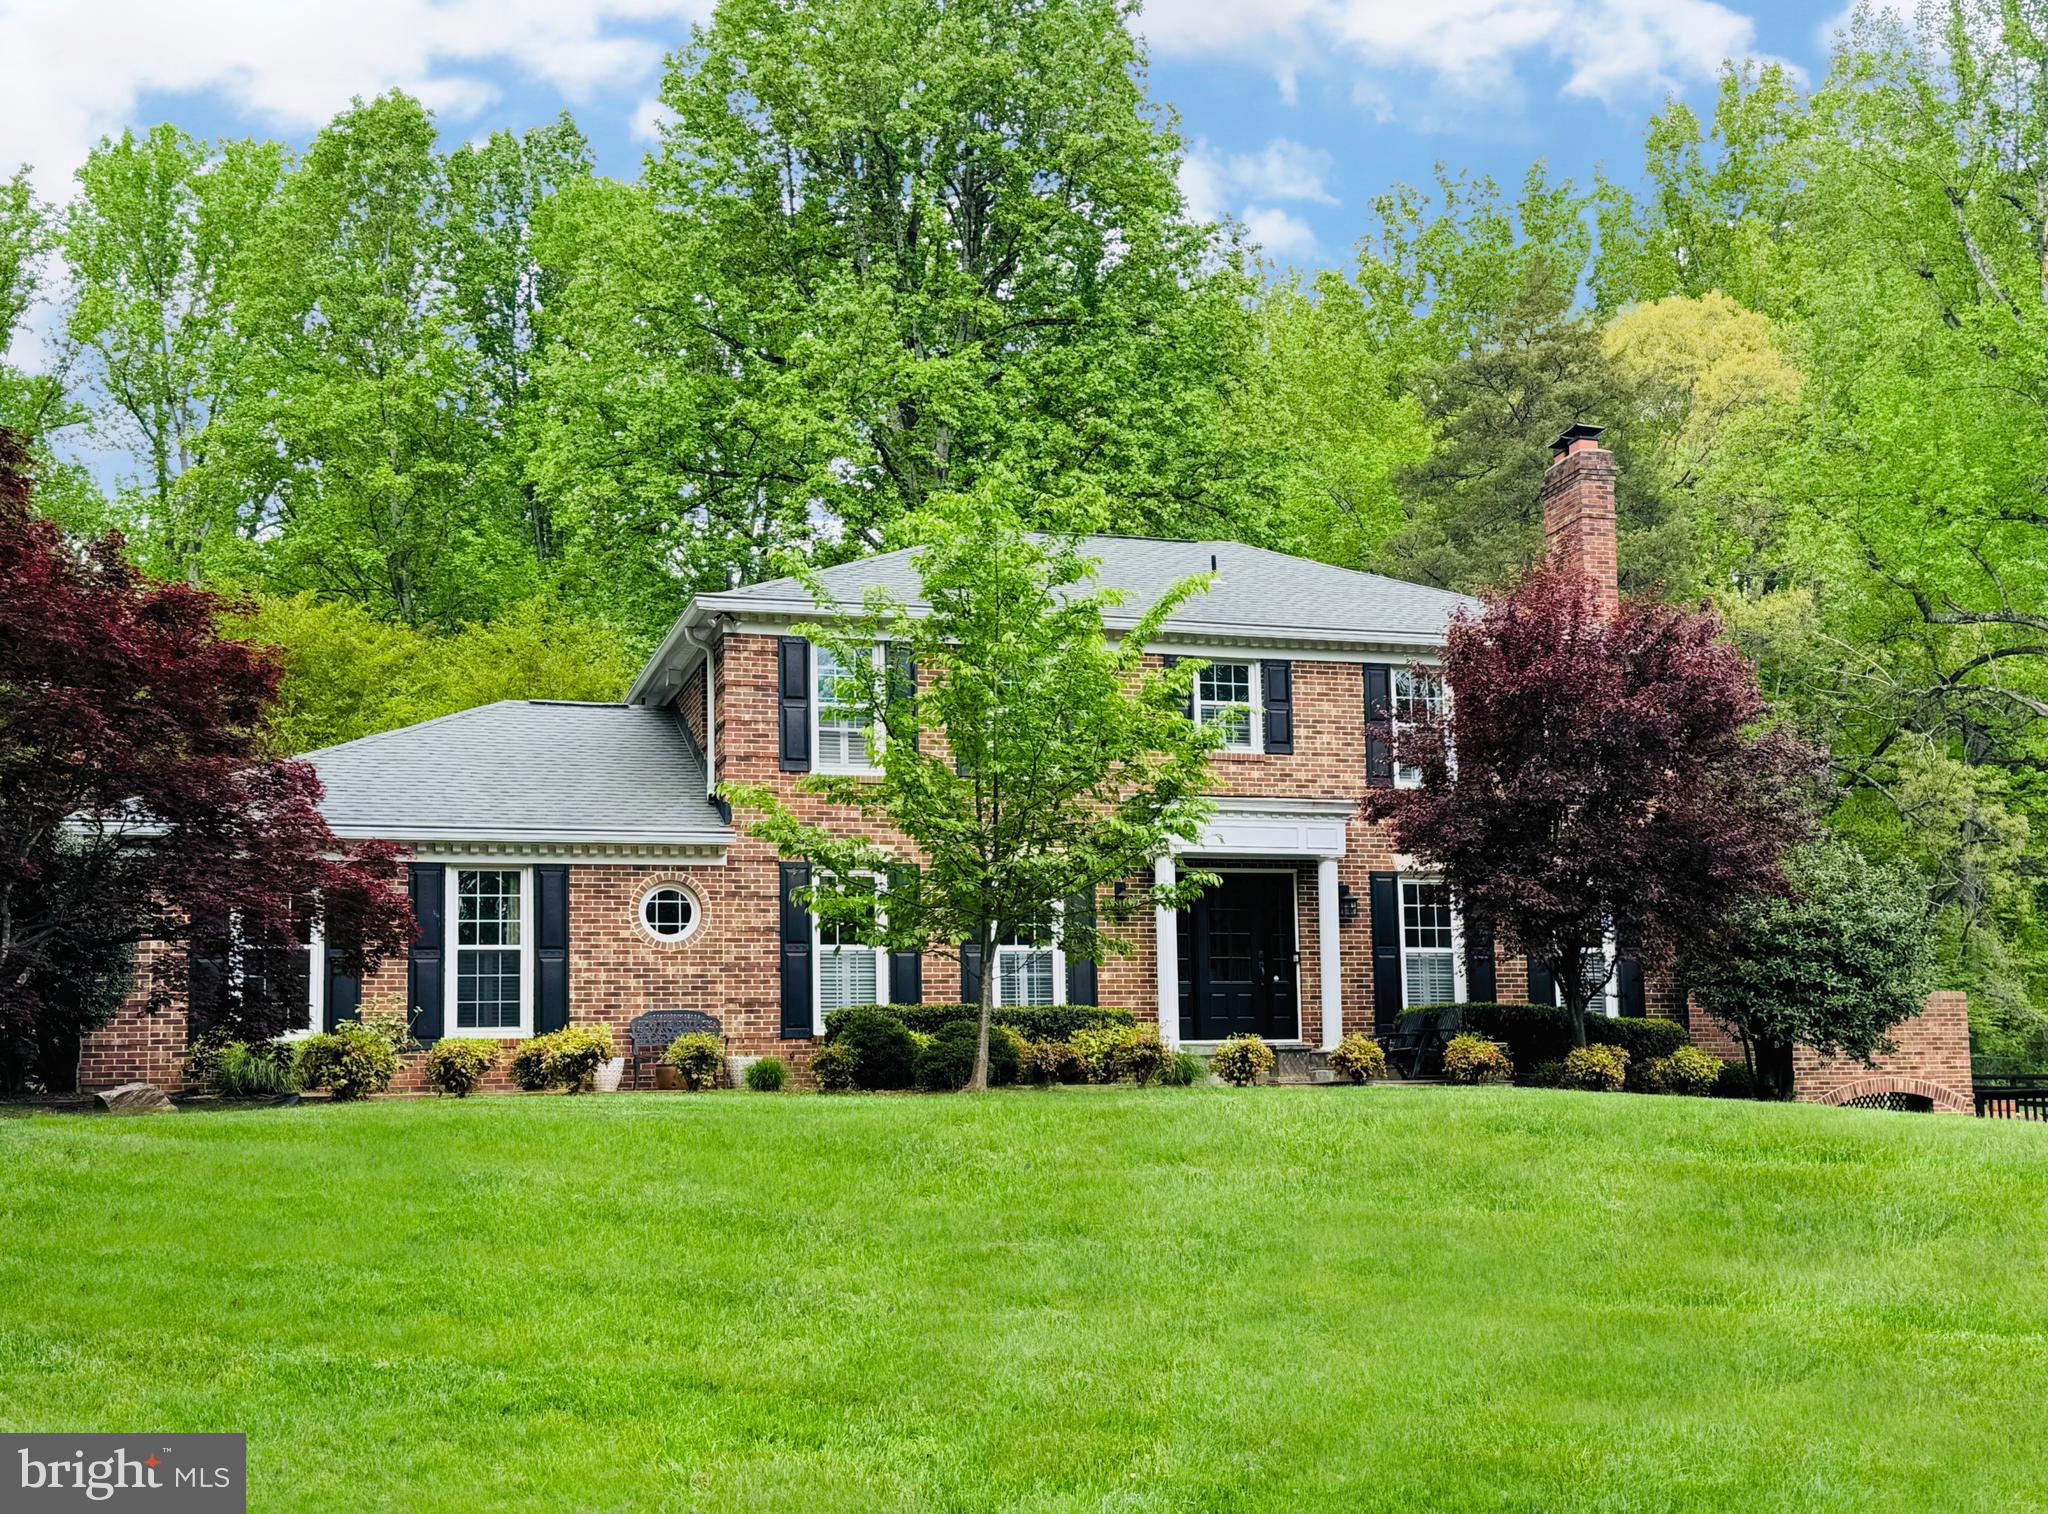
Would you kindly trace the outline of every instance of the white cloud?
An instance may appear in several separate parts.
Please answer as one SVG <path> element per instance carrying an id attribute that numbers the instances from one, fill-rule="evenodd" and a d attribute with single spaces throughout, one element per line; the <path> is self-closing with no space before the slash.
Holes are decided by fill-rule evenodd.
<path id="1" fill-rule="evenodd" d="M 1283 209 L 1258 205 L 1246 207 L 1241 218 L 1250 236 L 1267 256 L 1280 260 L 1309 257 L 1317 251 L 1319 245 L 1313 229 L 1299 217 Z"/>
<path id="2" fill-rule="evenodd" d="M 1753 19 L 1715 0 L 1361 0 L 1277 0 L 1253 7 L 1236 0 L 1146 0 L 1139 26 L 1160 56 L 1220 56 L 1261 63 L 1283 79 L 1296 71 L 1399 69 L 1417 71 L 1475 100 L 1515 89 L 1516 68 L 1530 57 L 1544 61 L 1557 81 L 1557 93 L 1613 102 L 1658 94 L 1716 74 L 1723 60 L 1751 54 L 1757 32 Z"/>
<path id="3" fill-rule="evenodd" d="M 1326 183 L 1336 164 L 1329 152 L 1284 138 L 1275 138 L 1257 152 L 1231 153 L 1215 150 L 1206 140 L 1197 138 L 1190 146 L 1180 169 L 1179 183 L 1192 215 L 1201 220 L 1213 220 L 1232 212 L 1232 207 L 1253 200 L 1307 201 L 1324 204 L 1338 203 Z"/>
<path id="4" fill-rule="evenodd" d="M 301 132 L 323 123 L 355 96 L 405 87 L 453 121 L 470 118 L 498 99 L 500 86 L 482 74 L 493 71 L 551 85 L 574 103 L 643 84 L 688 22 L 709 13 L 709 0 L 435 0 L 197 0 L 174 6 L 156 0 L 14 0 L 0 8 L 0 58 L 12 59 L 7 88 L 0 92 L 0 160 L 33 162 L 42 192 L 60 199 L 93 140 L 135 123 L 143 94 L 214 94 L 264 128 Z"/>
<path id="5" fill-rule="evenodd" d="M 658 141 L 662 129 L 675 119 L 675 114 L 657 98 L 650 97 L 640 102 L 635 110 L 630 123 L 630 132 L 634 140 L 649 143 Z"/>
<path id="6" fill-rule="evenodd" d="M 1838 39 L 1838 34 L 1848 31 L 1859 10 L 1869 10 L 1875 17 L 1905 24 L 1910 29 L 1916 21 L 1919 9 L 1917 0 L 1852 0 L 1841 10 L 1819 24 L 1815 32 L 1816 44 L 1825 52 L 1831 52 Z"/>

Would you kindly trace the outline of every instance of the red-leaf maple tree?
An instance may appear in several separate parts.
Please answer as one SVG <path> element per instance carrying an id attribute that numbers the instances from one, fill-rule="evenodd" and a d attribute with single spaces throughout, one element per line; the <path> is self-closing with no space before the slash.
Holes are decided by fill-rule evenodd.
<path id="1" fill-rule="evenodd" d="M 80 1035 L 102 1021 L 129 986 L 133 946 L 148 939 L 167 946 L 151 956 L 146 988 L 154 1011 L 181 989 L 195 932 L 231 927 L 254 963 L 278 947 L 304 943 L 314 907 L 327 919 L 327 948 L 337 971 L 362 973 L 407 944 L 413 925 L 392 849 L 381 844 L 345 848 L 319 815 L 320 781 L 307 763 L 277 759 L 266 749 L 265 720 L 276 699 L 279 670 L 265 650 L 220 635 L 218 598 L 186 584 L 148 581 L 126 561 L 118 534 L 76 548 L 32 510 L 26 452 L 19 438 L 0 430 L 0 1078 L 36 1072 L 48 1086 L 69 1086 Z M 265 1002 L 245 981 L 239 1029 L 259 1035 L 283 1030 L 290 1005 Z"/>
<path id="2" fill-rule="evenodd" d="M 1737 902 L 1787 888 L 1779 863 L 1789 848 L 1813 834 L 1822 757 L 1783 729 L 1761 727 L 1765 707 L 1751 667 L 1728 642 L 1713 611 L 1631 598 L 1610 618 L 1591 605 L 1580 579 L 1543 568 L 1486 598 L 1483 612 L 1453 620 L 1441 664 L 1451 697 L 1442 723 L 1404 730 L 1401 760 L 1422 770 L 1419 788 L 1372 791 L 1365 813 L 1390 823 L 1397 847 L 1437 872 L 1450 884 L 1468 934 L 1523 951 L 1546 967 L 1565 998 L 1575 1044 L 1584 1045 L 1584 1006 L 1613 970 L 1604 947 L 1611 937 L 1647 968 L 1702 946 Z"/>

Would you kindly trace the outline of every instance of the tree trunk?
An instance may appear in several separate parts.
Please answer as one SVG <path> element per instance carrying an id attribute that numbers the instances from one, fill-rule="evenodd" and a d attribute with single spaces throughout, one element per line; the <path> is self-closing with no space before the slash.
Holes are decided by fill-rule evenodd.
<path id="1" fill-rule="evenodd" d="M 1794 1097 L 1793 1046 L 1785 1042 L 1762 1042 L 1756 1047 L 1754 1071 L 1758 1096 L 1763 1099 L 1789 1101 Z"/>
<path id="2" fill-rule="evenodd" d="M 1566 957 L 1549 964 L 1555 982 L 1563 999 L 1573 1048 L 1584 1048 L 1587 1044 L 1585 1025 L 1585 1003 L 1587 995 L 1584 983 L 1584 951 L 1574 951 Z"/>
<path id="3" fill-rule="evenodd" d="M 981 926 L 979 937 L 981 971 L 978 996 L 979 1004 L 978 1029 L 974 1067 L 966 1089 L 972 1092 L 986 1092 L 989 1086 L 989 1042 L 993 1003 L 997 980 L 997 965 L 994 959 L 995 932 L 992 921 Z"/>

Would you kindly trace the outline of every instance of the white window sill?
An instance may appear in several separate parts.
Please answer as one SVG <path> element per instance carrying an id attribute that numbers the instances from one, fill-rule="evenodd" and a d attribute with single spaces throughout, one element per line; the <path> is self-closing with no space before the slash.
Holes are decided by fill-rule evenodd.
<path id="1" fill-rule="evenodd" d="M 456 1028 L 450 1027 L 443 1030 L 441 1039 L 519 1040 L 530 1039 L 534 1033 L 530 1029 L 517 1027 L 489 1028 Z"/>

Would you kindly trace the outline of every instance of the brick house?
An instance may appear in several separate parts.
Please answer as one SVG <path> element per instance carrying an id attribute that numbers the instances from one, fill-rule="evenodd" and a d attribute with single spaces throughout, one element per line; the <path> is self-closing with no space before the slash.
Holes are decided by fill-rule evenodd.
<path id="1" fill-rule="evenodd" d="M 1055 939 L 1002 942 L 986 965 L 971 952 L 895 953 L 826 936 L 790 896 L 803 873 L 735 825 L 714 791 L 721 781 L 765 782 L 815 816 L 823 803 L 795 789 L 806 772 L 859 771 L 872 760 L 866 731 L 834 710 L 831 656 L 791 632 L 820 611 L 797 580 L 782 579 L 693 598 L 618 704 L 515 701 L 485 706 L 309 754 L 327 790 L 323 810 L 338 836 L 398 843 L 420 932 L 411 951 L 362 982 L 328 972 L 317 933 L 307 954 L 309 1028 L 354 1015 L 366 994 L 403 996 L 418 1035 L 516 1039 L 574 1022 L 609 1026 L 622 1052 L 626 1022 L 648 1010 L 686 1007 L 719 1016 L 735 1056 L 777 1053 L 803 1069 L 834 1006 L 880 1001 L 972 1000 L 987 969 L 1003 1003 L 1105 1003 L 1154 1018 L 1168 1043 L 1198 1046 L 1244 1030 L 1305 1051 L 1334 1047 L 1345 1032 L 1383 1027 L 1407 1004 L 1555 996 L 1543 970 L 1464 935 L 1448 889 L 1406 858 L 1359 812 L 1366 789 L 1418 781 L 1401 757 L 1404 727 L 1442 694 L 1431 674 L 1451 615 L 1474 602 L 1455 594 L 1237 544 L 1103 537 L 1087 543 L 1102 581 L 1125 590 L 1133 613 L 1190 573 L 1214 570 L 1215 586 L 1171 617 L 1148 658 L 1201 657 L 1193 715 L 1228 725 L 1227 746 L 1214 758 L 1215 815 L 1154 865 L 1160 878 L 1195 860 L 1221 880 L 1191 908 L 1119 923 L 1130 953 L 1096 964 L 1067 958 Z M 1563 436 L 1542 488 L 1549 553 L 1579 567 L 1603 601 L 1615 599 L 1613 462 L 1587 427 Z M 128 1009 L 86 1042 L 80 1084 L 177 1083 L 185 1016 Z M 819 574 L 833 597 L 853 606 L 876 584 L 913 605 L 920 586 L 908 551 L 865 558 Z M 1620 960 L 1595 1008 L 1608 1014 L 1683 1013 L 1666 983 Z M 417 1058 L 397 1086 L 417 1086 Z"/>

